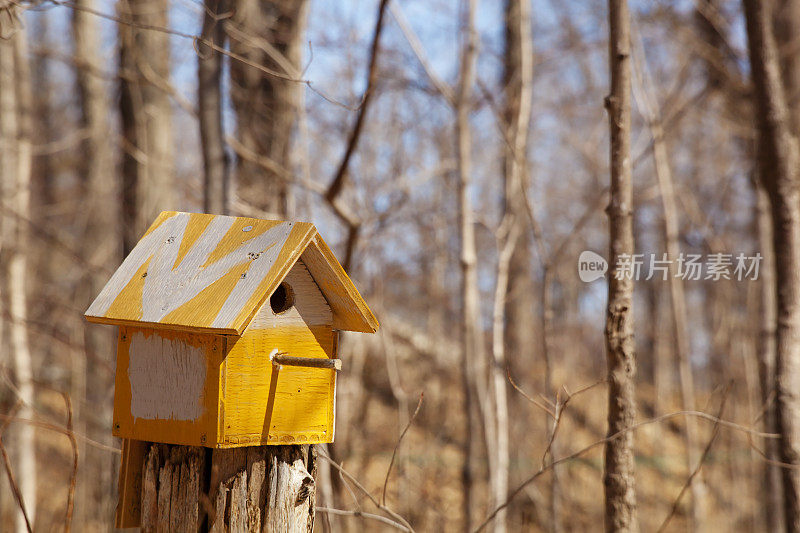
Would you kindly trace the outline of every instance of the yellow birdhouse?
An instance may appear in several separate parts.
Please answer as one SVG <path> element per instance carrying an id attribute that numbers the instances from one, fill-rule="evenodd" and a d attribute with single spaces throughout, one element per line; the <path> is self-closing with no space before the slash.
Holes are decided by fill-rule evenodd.
<path id="1" fill-rule="evenodd" d="M 337 357 L 338 330 L 376 332 L 379 323 L 312 224 L 163 211 L 135 246 L 86 312 L 89 321 L 119 326 L 112 434 L 123 439 L 222 448 L 245 446 L 334 442 L 336 372 L 341 364 Z"/>

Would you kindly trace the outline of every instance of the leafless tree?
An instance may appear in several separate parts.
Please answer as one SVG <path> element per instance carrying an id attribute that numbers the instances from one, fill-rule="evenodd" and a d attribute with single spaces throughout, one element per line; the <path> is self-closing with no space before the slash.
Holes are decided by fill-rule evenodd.
<path id="1" fill-rule="evenodd" d="M 527 229 L 528 214 L 524 203 L 530 181 L 527 152 L 532 100 L 533 76 L 533 43 L 531 32 L 530 6 L 525 2 L 517 0 L 505 0 L 505 40 L 503 86 L 505 97 L 505 121 L 507 145 L 504 154 L 504 199 L 507 211 L 513 214 L 516 225 Z M 530 231 L 525 231 L 520 237 L 511 259 L 506 307 L 507 322 L 506 331 L 508 353 L 520 358 L 536 343 L 535 330 L 532 325 L 536 323 L 533 307 L 534 289 L 531 277 L 531 260 Z"/>
<path id="2" fill-rule="evenodd" d="M 233 0 L 231 4 L 232 16 L 225 24 L 231 52 L 247 61 L 232 61 L 230 65 L 231 85 L 230 95 L 237 119 L 236 140 L 248 151 L 264 156 L 279 168 L 290 169 L 290 138 L 297 122 L 302 87 L 295 81 L 302 72 L 301 59 L 309 0 L 279 0 L 271 1 L 249 0 Z M 291 189 L 283 177 L 244 158 L 238 158 L 236 162 L 236 185 L 238 194 L 259 209 L 278 216 L 292 216 Z M 270 75 L 250 65 L 264 65 L 276 74 Z"/>
<path id="3" fill-rule="evenodd" d="M 168 34 L 150 30 L 147 26 L 166 27 L 168 20 L 168 0 L 119 0 L 117 6 L 119 25 L 120 110 L 123 135 L 123 153 L 121 195 L 122 202 L 121 219 L 124 253 L 129 252 L 150 223 L 160 211 L 174 207 L 174 141 L 171 104 L 166 88 L 170 86 L 170 44 Z"/>
<path id="4" fill-rule="evenodd" d="M 477 260 L 474 221 L 470 196 L 472 139 L 470 122 L 471 98 L 475 78 L 478 38 L 475 22 L 477 0 L 464 0 L 463 5 L 459 77 L 455 100 L 456 153 L 458 169 L 458 201 L 460 244 L 462 314 L 461 318 L 463 390 L 466 425 L 464 439 L 465 444 L 462 471 L 464 531 L 469 531 L 471 527 L 471 514 L 476 501 L 473 487 L 475 474 L 476 438 L 480 431 L 479 406 L 477 399 L 478 364 L 482 359 L 483 338 L 480 323 L 479 305 L 480 299 L 477 275 Z"/>
<path id="5" fill-rule="evenodd" d="M 559 2 L 544 10 L 526 2 L 427 2 L 422 0 L 347 2 L 117 0 L 117 9 L 96 0 L 35 3 L 0 0 L 0 49 L 25 29 L 35 105 L 28 145 L 33 162 L 30 204 L 16 212 L 18 135 L 0 137 L 2 196 L 2 318 L 0 370 L 0 438 L 10 446 L 0 481 L 0 529 L 10 529 L 20 502 L 12 485 L 25 489 L 16 437 L 32 426 L 39 484 L 34 513 L 36 530 L 58 530 L 65 521 L 74 469 L 66 435 L 79 451 L 74 530 L 108 530 L 119 454 L 105 415 L 112 404 L 113 351 L 102 346 L 100 328 L 84 329 L 83 306 L 120 261 L 117 250 L 124 223 L 130 247 L 152 218 L 151 207 L 314 221 L 382 322 L 380 336 L 347 335 L 339 340 L 345 367 L 338 377 L 336 444 L 321 452 L 318 476 L 313 448 L 255 447 L 228 452 L 157 445 L 148 462 L 149 498 L 167 497 L 156 482 L 184 471 L 210 497 L 191 501 L 214 527 L 282 528 L 281 514 L 270 511 L 265 484 L 280 482 L 287 462 L 300 460 L 317 490 L 303 501 L 296 527 L 307 529 L 315 512 L 315 528 L 330 533 L 376 527 L 449 531 L 480 520 L 480 530 L 590 530 L 604 519 L 603 482 L 611 499 L 609 529 L 703 529 L 690 508 L 703 481 L 706 525 L 734 531 L 774 531 L 781 527 L 769 486 L 783 462 L 774 433 L 776 315 L 789 298 L 770 263 L 773 195 L 753 187 L 756 175 L 774 176 L 775 158 L 754 166 L 758 119 L 741 31 L 742 4 L 713 0 L 684 3 L 631 3 L 635 52 L 613 24 L 614 90 L 607 103 L 613 119 L 615 198 L 609 210 L 620 254 L 633 251 L 628 227 L 644 260 L 663 254 L 763 253 L 759 280 L 696 280 L 657 276 L 637 285 L 633 300 L 628 280 L 611 280 L 608 363 L 602 345 L 605 280 L 583 283 L 574 270 L 580 251 L 607 247 L 607 121 L 601 104 L 608 70 L 607 2 Z M 776 60 L 789 118 L 796 115 L 796 0 L 774 0 L 765 17 L 775 34 Z M 7 262 L 16 251 L 17 228 L 25 235 L 26 282 L 24 320 L 12 315 Z M 27 331 L 32 401 L 24 412 L 12 336 Z M 0 123 L 18 123 L 24 113 L 16 89 L 0 116 Z M 607 362 L 611 369 L 611 435 L 606 424 Z M 726 397 L 725 421 L 703 413 Z M 605 479 L 595 466 L 605 445 L 610 468 Z M 640 110 L 627 110 L 626 71 Z M 426 405 L 413 417 L 411 399 L 424 389 Z M 637 462 L 634 500 L 630 446 L 635 433 Z M 784 382 L 784 421 L 794 415 Z M 613 21 L 622 21 L 623 3 L 612 2 Z M 122 62 L 105 53 L 116 38 Z M 365 489 L 384 485 L 386 494 L 377 499 Z M 640 367 L 634 395 L 629 385 L 635 365 Z M 632 301 L 645 313 L 631 320 Z M 695 431 L 687 453 L 686 427 Z M 71 392 L 72 410 L 59 396 Z"/>
<path id="6" fill-rule="evenodd" d="M 653 86 L 640 37 L 633 52 L 634 66 L 634 89 L 641 114 L 646 122 L 652 138 L 653 163 L 662 207 L 664 240 L 669 261 L 667 270 L 674 349 L 678 365 L 678 378 L 683 410 L 695 410 L 695 389 L 690 357 L 687 321 L 687 312 L 684 283 L 677 269 L 677 260 L 681 255 L 681 250 L 678 212 L 672 168 L 668 152 L 660 107 L 654 95 Z M 705 530 L 705 496 L 706 490 L 702 476 L 699 471 L 691 483 L 693 529 Z M 685 431 L 687 471 L 691 472 L 697 466 L 700 450 L 697 444 L 695 420 L 687 420 Z"/>
<path id="7" fill-rule="evenodd" d="M 12 36 L 0 41 L 0 139 L 2 143 L 0 150 L 0 173 L 2 177 L 2 192 L 3 214 L 2 220 L 3 254 L 2 261 L 5 320 L 8 326 L 12 366 L 16 380 L 14 393 L 21 417 L 32 417 L 34 404 L 33 363 L 26 324 L 28 313 L 27 290 L 28 275 L 29 237 L 27 225 L 21 220 L 29 215 L 32 150 L 32 91 L 28 59 L 26 31 L 22 26 L 15 28 Z M 13 450 L 17 466 L 15 475 L 19 481 L 19 506 L 15 514 L 15 530 L 20 533 L 28 531 L 36 519 L 37 489 L 38 480 L 34 441 L 34 430 L 30 425 L 16 428 Z"/>
<path id="8" fill-rule="evenodd" d="M 229 174 L 229 162 L 225 150 L 223 120 L 223 106 L 222 85 L 223 55 L 202 43 L 198 43 L 198 115 L 204 167 L 204 197 L 203 208 L 206 213 L 228 214 Z M 224 46 L 226 35 L 224 31 L 224 20 L 229 17 L 227 0 L 205 0 L 202 28 L 202 36 L 220 46 Z"/>
<path id="9" fill-rule="evenodd" d="M 760 313 L 759 336 L 757 348 L 760 399 L 764 407 L 764 426 L 766 431 L 776 432 L 774 400 L 775 382 L 776 315 L 777 314 L 772 222 L 769 198 L 762 185 L 756 184 L 757 195 L 757 227 L 760 246 L 764 257 L 760 291 Z M 764 518 L 768 529 L 774 532 L 782 528 L 782 516 L 781 469 L 775 465 L 767 463 L 763 468 L 763 483 Z M 768 458 L 774 461 L 778 458 L 776 442 L 768 441 L 765 445 L 765 452 Z"/>
<path id="10" fill-rule="evenodd" d="M 633 425 L 636 412 L 634 382 L 636 359 L 633 332 L 633 272 L 625 272 L 624 261 L 626 256 L 630 259 L 634 252 L 633 219 L 633 197 L 631 155 L 631 35 L 627 0 L 609 0 L 609 56 L 611 88 L 605 103 L 609 118 L 610 136 L 610 165 L 611 175 L 610 202 L 607 208 L 609 219 L 609 259 L 608 297 L 605 332 L 608 373 L 608 436 L 615 435 Z M 607 531 L 637 531 L 635 480 L 634 475 L 633 433 L 625 433 L 606 444 L 604 480 L 605 490 L 605 525 Z"/>
<path id="11" fill-rule="evenodd" d="M 100 21 L 88 11 L 99 8 L 95 0 L 79 0 L 75 3 L 79 8 L 72 11 L 72 30 L 74 37 L 76 62 L 81 67 L 75 70 L 82 119 L 81 124 L 88 134 L 84 142 L 86 155 L 79 171 L 81 179 L 81 194 L 85 202 L 82 254 L 99 269 L 86 269 L 81 290 L 81 304 L 88 306 L 106 282 L 106 272 L 112 270 L 118 258 L 118 240 L 105 237 L 118 219 L 115 198 L 117 193 L 116 180 L 110 179 L 115 169 L 115 147 L 109 132 L 111 125 L 111 107 L 108 95 L 108 83 L 99 74 L 103 69 L 103 58 L 101 52 Z M 74 362 L 72 396 L 78 408 L 75 415 L 78 420 L 93 419 L 98 427 L 105 429 L 112 422 L 107 390 L 111 380 L 99 365 L 87 365 L 85 357 L 75 357 Z M 81 494 L 93 496 L 90 501 L 96 501 L 109 513 L 113 508 L 114 464 L 106 454 L 91 450 L 86 462 L 88 468 L 81 470 Z M 82 323 L 85 347 L 90 352 L 103 354 L 107 360 L 112 361 L 113 347 L 111 332 Z M 87 402 L 98 407 L 84 416 L 83 405 Z M 106 383 L 105 387 L 96 386 L 101 383 Z M 96 385 L 89 388 L 87 382 Z"/>
<path id="12" fill-rule="evenodd" d="M 497 427 L 496 457 L 492 479 L 494 502 L 503 502 L 508 490 L 509 449 L 508 444 L 508 413 L 504 369 L 507 357 L 524 358 L 535 344 L 534 332 L 533 293 L 530 240 L 527 221 L 526 196 L 529 183 L 527 149 L 531 110 L 533 73 L 533 46 L 529 3 L 521 0 L 506 0 L 504 8 L 505 28 L 504 75 L 505 111 L 504 124 L 507 143 L 504 155 L 504 214 L 508 227 L 502 228 L 504 233 L 498 266 L 497 287 L 506 281 L 507 293 L 504 297 L 504 315 L 496 308 L 493 338 L 495 403 Z M 495 520 L 495 531 L 506 531 L 506 514 L 502 511 Z M 554 518 L 559 513 L 553 508 Z M 502 351 L 499 342 L 504 344 Z"/>
<path id="13" fill-rule="evenodd" d="M 780 461 L 792 464 L 800 462 L 800 442 L 797 437 L 800 426 L 800 400 L 796 392 L 800 387 L 800 261 L 800 193 L 798 189 L 798 167 L 800 156 L 797 140 L 791 133 L 791 118 L 781 75 L 778 52 L 773 29 L 769 3 L 745 0 L 744 4 L 752 80 L 755 91 L 759 131 L 759 157 L 761 177 L 771 201 L 777 291 L 776 378 L 777 428 L 781 436 L 780 447 Z M 786 467 L 783 471 L 783 499 L 786 531 L 800 531 L 800 470 Z"/>

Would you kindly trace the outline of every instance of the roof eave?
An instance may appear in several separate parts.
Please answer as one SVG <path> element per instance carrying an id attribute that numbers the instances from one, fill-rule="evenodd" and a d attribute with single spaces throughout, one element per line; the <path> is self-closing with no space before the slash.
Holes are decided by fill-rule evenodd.
<path id="1" fill-rule="evenodd" d="M 198 327 L 181 324 L 176 324 L 130 320 L 102 317 L 85 314 L 84 316 L 88 322 L 107 325 L 149 328 L 160 330 L 184 331 L 194 333 L 224 335 L 233 335 L 242 336 L 244 329 L 240 331 L 234 328 L 222 328 Z"/>
<path id="2" fill-rule="evenodd" d="M 317 233 L 303 252 L 304 263 L 330 305 L 333 312 L 333 327 L 340 330 L 370 333 L 376 332 L 379 327 L 378 321 L 344 269 L 322 237 Z"/>

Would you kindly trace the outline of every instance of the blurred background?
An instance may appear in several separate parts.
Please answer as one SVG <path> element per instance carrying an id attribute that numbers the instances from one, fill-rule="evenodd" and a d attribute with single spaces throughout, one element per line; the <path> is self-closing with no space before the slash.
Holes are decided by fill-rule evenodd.
<path id="1" fill-rule="evenodd" d="M 386 504 L 420 531 L 452 531 L 479 526 L 500 503 L 510 503 L 488 527 L 501 531 L 597 531 L 603 522 L 602 443 L 606 431 L 605 280 L 583 283 L 577 275 L 578 256 L 586 249 L 607 256 L 608 152 L 608 18 L 606 2 L 402 0 L 56 0 L 37 2 L 0 1 L 0 210 L 1 236 L 0 432 L 5 458 L 36 531 L 60 530 L 69 515 L 74 531 L 112 530 L 120 442 L 111 436 L 115 328 L 84 323 L 83 312 L 160 210 L 185 210 L 315 222 L 383 325 L 377 335 L 343 334 L 335 442 L 326 452 L 379 497 L 399 435 L 409 424 L 387 483 Z M 633 80 L 632 158 L 636 249 L 646 257 L 679 254 L 764 256 L 756 279 L 690 279 L 642 276 L 635 289 L 638 422 L 688 409 L 701 411 L 770 433 L 775 320 L 768 203 L 755 178 L 756 135 L 743 9 L 729 0 L 631 1 Z M 772 441 L 697 417 L 669 416 L 635 430 L 639 518 L 642 530 L 771 531 L 780 526 Z M 800 112 L 800 79 L 795 73 L 799 1 L 774 0 L 774 24 L 791 112 Z M 330 508 L 378 512 L 362 493 L 321 463 L 316 504 Z M 319 512 L 316 523 L 320 531 L 392 530 L 385 523 Z M 0 482 L 0 530 L 26 530 L 5 471 Z M 600 442 L 552 468 L 551 463 Z"/>

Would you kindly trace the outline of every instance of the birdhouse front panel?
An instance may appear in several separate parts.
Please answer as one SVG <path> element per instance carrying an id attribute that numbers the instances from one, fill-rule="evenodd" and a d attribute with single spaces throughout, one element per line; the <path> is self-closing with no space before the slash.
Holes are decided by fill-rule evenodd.
<path id="1" fill-rule="evenodd" d="M 190 445 L 213 445 L 217 438 L 220 366 L 225 345 L 224 336 L 124 326 L 119 331 L 113 417 L 113 435 L 123 438 Z"/>
<path id="2" fill-rule="evenodd" d="M 221 409 L 222 425 L 220 447 L 267 444 L 320 443 L 333 441 L 336 371 L 332 369 L 285 366 L 274 364 L 270 359 L 271 354 L 310 358 L 336 358 L 337 334 L 332 327 L 333 312 L 302 261 L 298 261 L 270 298 L 261 308 L 240 338 L 229 337 L 226 355 L 222 367 Z"/>

